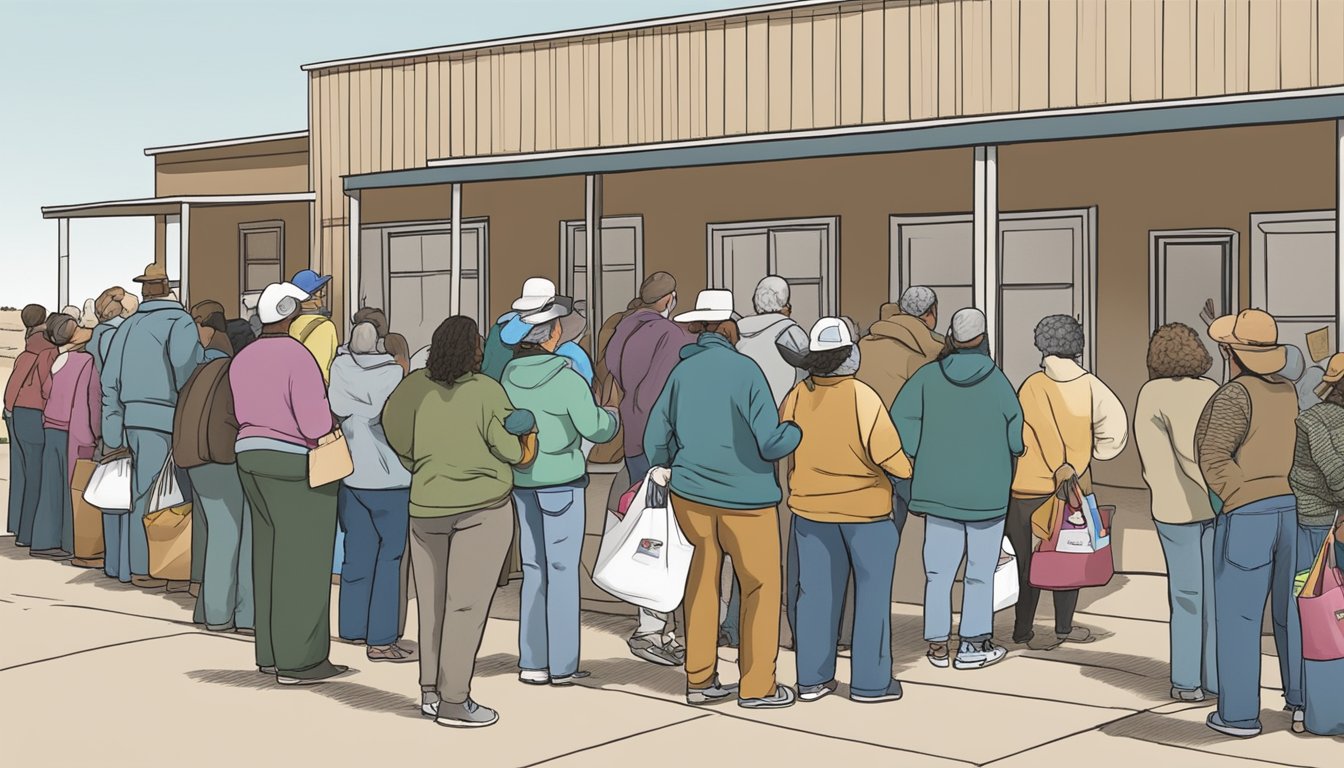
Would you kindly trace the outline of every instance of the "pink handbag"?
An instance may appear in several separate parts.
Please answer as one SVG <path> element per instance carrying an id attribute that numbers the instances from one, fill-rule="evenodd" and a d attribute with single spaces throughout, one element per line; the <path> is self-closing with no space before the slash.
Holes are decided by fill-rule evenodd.
<path id="1" fill-rule="evenodd" d="M 1055 591 L 1063 591 L 1108 585 L 1114 573 L 1112 548 L 1108 545 L 1095 552 L 1060 552 L 1056 550 L 1065 515 L 1064 502 L 1056 498 L 1048 502 L 1054 505 L 1054 517 L 1050 539 L 1040 543 L 1032 556 L 1029 573 L 1029 583 L 1034 588 Z M 1103 527 L 1109 532 L 1115 506 L 1099 506 Z"/>
<path id="2" fill-rule="evenodd" d="M 1344 659 L 1344 579 L 1335 558 L 1336 529 L 1333 525 L 1318 554 L 1298 599 L 1304 659 L 1314 661 L 1332 661 Z"/>

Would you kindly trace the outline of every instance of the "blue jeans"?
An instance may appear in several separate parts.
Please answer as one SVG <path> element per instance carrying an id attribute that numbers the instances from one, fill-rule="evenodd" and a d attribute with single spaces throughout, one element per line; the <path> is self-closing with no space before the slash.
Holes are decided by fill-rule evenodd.
<path id="1" fill-rule="evenodd" d="M 30 543 L 33 552 L 60 550 L 68 554 L 73 554 L 73 513 L 70 480 L 66 475 L 68 465 L 68 431 L 52 429 L 45 429 L 41 479 L 39 485 L 38 502 L 32 526 Z"/>
<path id="2" fill-rule="evenodd" d="M 345 534 L 345 552 L 341 570 L 341 587 L 339 593 L 339 634 L 345 640 L 364 640 L 371 646 L 391 645 L 398 640 L 401 602 L 401 564 L 408 538 L 410 489 L 363 490 L 351 488 L 342 484 L 339 489 L 337 512 L 340 528 Z"/>
<path id="3" fill-rule="evenodd" d="M 10 419 L 11 457 L 13 472 L 10 477 L 10 492 L 9 523 L 16 536 L 16 543 L 25 548 L 30 545 L 40 494 L 45 438 L 41 411 L 28 408 L 15 408 Z M 18 467 L 14 466 L 16 456 Z"/>
<path id="4" fill-rule="evenodd" d="M 580 559 L 585 527 L 585 488 L 573 486 L 556 486 L 539 489 L 515 488 L 513 496 L 520 527 L 520 549 L 523 576 L 521 594 L 519 665 L 522 670 L 548 670 L 553 678 L 571 676 L 578 670 L 580 643 L 579 620 L 579 585 Z"/>
<path id="5" fill-rule="evenodd" d="M 923 552 L 926 575 L 926 586 L 924 612 L 926 641 L 933 643 L 947 642 L 950 638 L 952 615 L 951 594 L 957 573 L 964 557 L 966 562 L 959 634 L 961 642 L 978 642 L 991 639 L 993 631 L 993 579 L 1002 546 L 1005 516 L 986 521 L 962 522 L 927 515 L 925 519 L 925 538 Z"/>
<path id="6" fill-rule="evenodd" d="M 131 580 L 129 549 L 129 511 L 105 511 L 102 516 L 105 548 L 104 557 L 104 571 L 107 576 L 128 584 Z"/>
<path id="7" fill-rule="evenodd" d="M 1174 688 L 1187 691 L 1203 690 L 1216 695 L 1218 691 L 1213 569 L 1214 520 L 1184 524 L 1172 524 L 1155 521 L 1166 563 L 1169 583 L 1171 683 Z"/>
<path id="8" fill-rule="evenodd" d="M 1297 560 L 1296 500 L 1292 495 L 1286 495 L 1254 502 L 1218 515 L 1214 541 L 1214 567 L 1217 663 L 1219 674 L 1218 714 L 1223 722 L 1232 727 L 1259 728 L 1261 631 L 1266 601 L 1270 600 L 1275 641 L 1286 702 L 1291 709 L 1303 707 L 1301 684 L 1302 665 L 1300 628 L 1297 624 L 1293 589 Z"/>
<path id="9" fill-rule="evenodd" d="M 133 507 L 127 518 L 129 545 L 130 569 L 133 576 L 149 576 L 149 565 L 148 544 L 144 527 L 144 518 L 148 511 L 152 489 L 165 464 L 171 449 L 171 434 L 143 429 L 126 429 L 127 442 L 132 454 L 132 493 Z"/>
<path id="10" fill-rule="evenodd" d="M 194 499 L 203 528 L 199 533 L 203 561 L 200 565 L 201 589 L 196 608 L 195 619 L 214 631 L 236 628 L 252 629 L 255 625 L 254 604 L 251 514 L 235 464 L 207 464 L 187 470 L 193 485 Z"/>
<path id="11" fill-rule="evenodd" d="M 886 693 L 892 678 L 890 614 L 893 576 L 900 535 L 893 521 L 887 517 L 870 523 L 820 523 L 795 515 L 792 520 L 792 536 L 799 554 L 799 590 L 797 610 L 801 620 L 795 639 L 798 684 L 803 686 L 820 685 L 835 679 L 838 633 L 851 568 L 855 586 L 853 647 L 851 659 L 851 692 L 857 695 L 877 696 Z"/>

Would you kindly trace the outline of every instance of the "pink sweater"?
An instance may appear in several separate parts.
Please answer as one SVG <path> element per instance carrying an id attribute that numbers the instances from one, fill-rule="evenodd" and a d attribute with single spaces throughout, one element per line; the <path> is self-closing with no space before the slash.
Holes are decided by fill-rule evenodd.
<path id="1" fill-rule="evenodd" d="M 229 376 L 236 418 L 239 425 L 238 439 L 265 438 L 311 449 L 317 445 L 317 440 L 333 430 L 334 424 L 321 371 L 312 355 L 304 345 L 289 336 L 263 336 L 240 351 L 230 365 Z"/>
<path id="2" fill-rule="evenodd" d="M 51 381 L 50 392 L 43 414 L 44 428 L 68 431 L 68 469 L 67 478 L 72 476 L 76 459 L 93 459 L 101 421 L 101 391 L 91 355 L 81 350 L 68 352 L 57 358 Z"/>

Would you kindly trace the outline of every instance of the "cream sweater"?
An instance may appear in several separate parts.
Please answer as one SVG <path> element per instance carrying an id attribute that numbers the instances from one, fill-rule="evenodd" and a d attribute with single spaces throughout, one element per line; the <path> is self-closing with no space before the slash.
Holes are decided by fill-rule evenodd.
<path id="1" fill-rule="evenodd" d="M 1034 498 L 1052 495 L 1056 490 L 1055 473 L 1067 463 L 1081 476 L 1089 469 L 1092 461 L 1107 461 L 1118 456 L 1127 444 L 1127 417 L 1123 406 L 1114 393 L 1096 377 L 1071 360 L 1048 356 L 1043 363 L 1043 371 L 1028 378 L 1018 392 L 1024 415 L 1024 442 L 1026 451 L 1019 461 L 1012 489 L 1015 498 Z"/>
<path id="2" fill-rule="evenodd" d="M 1159 523 L 1186 524 L 1212 519 L 1214 514 L 1195 452 L 1195 430 L 1201 414 L 1219 386 L 1206 378 L 1166 378 L 1149 381 L 1139 393 L 1134 422 L 1134 436 L 1142 463 L 1144 480 L 1151 490 L 1153 518 Z"/>

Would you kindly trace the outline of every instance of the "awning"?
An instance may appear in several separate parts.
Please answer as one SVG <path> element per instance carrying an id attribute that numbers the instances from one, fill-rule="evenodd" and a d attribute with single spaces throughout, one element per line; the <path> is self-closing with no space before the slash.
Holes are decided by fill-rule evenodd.
<path id="1" fill-rule="evenodd" d="M 343 182 L 347 194 L 366 189 L 653 170 L 966 147 L 1091 138 L 1269 124 L 1331 120 L 1344 117 L 1344 88 L 1333 87 L 1254 94 L 944 119 L 810 131 L 800 131 L 584 150 L 433 160 L 429 167 L 347 176 Z"/>
<path id="2" fill-rule="evenodd" d="M 208 206 L 294 202 L 313 202 L 316 196 L 310 192 L 241 195 L 183 196 L 96 202 L 70 205 L 44 206 L 41 210 L 44 219 L 55 219 L 179 215 L 183 205 Z"/>

